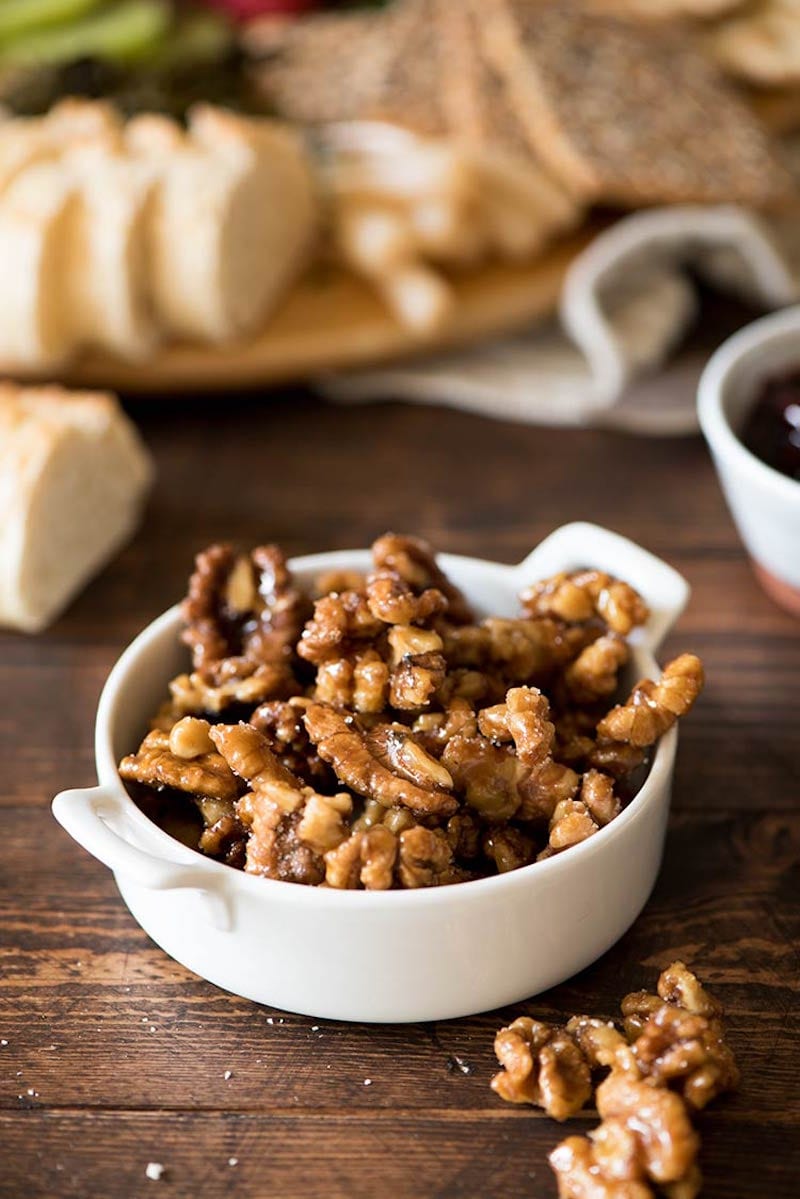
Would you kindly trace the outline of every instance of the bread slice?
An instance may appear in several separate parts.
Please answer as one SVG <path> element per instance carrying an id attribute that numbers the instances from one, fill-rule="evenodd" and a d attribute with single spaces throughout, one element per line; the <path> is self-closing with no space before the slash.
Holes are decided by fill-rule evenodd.
<path id="1" fill-rule="evenodd" d="M 22 389 L 9 385 L 0 387 L 0 576 L 0 625 L 33 632 L 45 627 L 134 531 L 153 473 L 150 457 L 129 420 L 111 396 L 96 394 L 69 394 L 58 388 Z"/>
<path id="2" fill-rule="evenodd" d="M 101 142 L 109 146 L 121 140 L 121 120 L 111 106 L 103 102 L 68 99 L 57 103 L 44 118 L 12 118 L 4 120 L 0 126 L 0 194 L 27 168 L 39 162 L 56 159 L 65 149 L 81 144 Z"/>
<path id="3" fill-rule="evenodd" d="M 70 248 L 79 218 L 79 205 L 73 185 L 58 163 L 40 162 L 28 167 L 7 187 L 0 205 L 0 370 L 40 371 L 63 364 L 77 347 L 76 320 L 68 302 Z"/>
<path id="4" fill-rule="evenodd" d="M 255 329 L 269 314 L 271 309 L 304 265 L 315 234 L 317 206 L 312 175 L 301 141 L 291 130 L 277 123 L 241 118 L 220 110 L 202 109 L 193 114 L 188 137 L 165 121 L 151 118 L 131 122 L 126 145 L 152 173 L 155 184 L 148 253 L 153 300 L 158 321 L 174 336 L 222 342 Z"/>
<path id="5" fill-rule="evenodd" d="M 159 335 L 154 318 L 149 281 L 148 242 L 155 179 L 142 163 L 100 145 L 92 143 L 67 152 L 61 162 L 74 181 L 79 201 L 79 214 L 69 246 L 69 262 L 66 269 L 70 309 L 75 315 L 76 333 L 82 344 L 98 347 L 132 360 L 142 358 L 156 346 Z"/>
<path id="6" fill-rule="evenodd" d="M 479 18 L 485 53 L 503 78 L 535 154 L 568 188 L 585 199 L 634 207 L 645 204 L 739 202 L 757 207 L 773 206 L 790 198 L 791 186 L 766 134 L 753 115 L 680 31 L 661 27 L 655 29 L 587 11 L 571 0 L 543 5 L 533 0 L 470 0 Z"/>

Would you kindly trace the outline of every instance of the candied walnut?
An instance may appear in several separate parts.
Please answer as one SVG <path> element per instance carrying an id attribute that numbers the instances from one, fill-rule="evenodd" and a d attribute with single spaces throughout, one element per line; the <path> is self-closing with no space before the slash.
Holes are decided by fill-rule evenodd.
<path id="1" fill-rule="evenodd" d="M 463 594 L 447 577 L 438 566 L 431 546 L 423 538 L 387 533 L 374 542 L 372 549 L 374 563 L 378 572 L 388 571 L 398 576 L 418 595 L 429 589 L 436 589 L 447 599 L 447 619 L 454 624 L 468 624 L 473 618 L 471 609 Z"/>
<path id="2" fill-rule="evenodd" d="M 594 821 L 598 826 L 603 827 L 611 822 L 621 811 L 621 803 L 614 791 L 614 779 L 594 769 L 590 769 L 583 775 L 581 780 L 580 799 Z"/>
<path id="3" fill-rule="evenodd" d="M 693 654 L 683 654 L 665 666 L 659 683 L 645 679 L 636 684 L 627 702 L 612 709 L 597 726 L 598 735 L 603 740 L 627 743 L 639 748 L 651 745 L 667 731 L 676 721 L 690 710 L 702 689 L 704 678 L 702 663 Z"/>
<path id="4" fill-rule="evenodd" d="M 334 569 L 322 573 L 314 580 L 314 597 L 321 597 L 333 593 L 339 593 L 347 591 L 361 592 L 365 590 L 366 578 L 361 572 L 343 569 Z"/>
<path id="5" fill-rule="evenodd" d="M 298 686 L 292 672 L 286 664 L 268 664 L 259 666 L 236 659 L 238 672 L 234 677 L 220 679 L 217 683 L 209 683 L 197 672 L 177 676 L 169 685 L 171 700 L 170 710 L 175 720 L 185 715 L 216 715 L 236 705 L 254 706 L 271 699 L 284 699 L 289 697 Z"/>
<path id="6" fill-rule="evenodd" d="M 491 827 L 484 835 L 482 842 L 483 851 L 486 857 L 495 863 L 498 873 L 505 873 L 529 864 L 535 860 L 537 848 L 533 838 L 513 826 Z"/>
<path id="7" fill-rule="evenodd" d="M 188 716 L 176 722 L 169 731 L 169 748 L 171 753 L 178 758 L 191 760 L 216 751 L 209 735 L 209 725 L 207 721 Z"/>
<path id="8" fill-rule="evenodd" d="M 327 791 L 335 787 L 335 777 L 327 764 L 320 759 L 309 739 L 303 721 L 303 714 L 308 701 L 301 697 L 296 697 L 287 702 L 273 701 L 262 704 L 249 719 L 249 723 L 265 736 L 270 747 L 284 767 L 301 780 L 310 786 Z"/>
<path id="9" fill-rule="evenodd" d="M 682 1008 L 689 1012 L 709 1017 L 719 1017 L 722 1012 L 721 1004 L 706 991 L 697 978 L 682 961 L 676 960 L 660 974 L 657 989 L 659 997 L 664 1001 Z"/>
<path id="10" fill-rule="evenodd" d="M 246 860 L 246 848 L 247 832 L 232 810 L 229 814 L 219 816 L 213 823 L 207 824 L 199 840 L 198 848 L 205 854 L 221 859 L 235 868 L 243 868 Z"/>
<path id="11" fill-rule="evenodd" d="M 367 649 L 350 657 L 328 659 L 318 665 L 314 698 L 320 702 L 339 707 L 348 707 L 361 714 L 380 714 L 385 708 L 388 700 L 390 672 L 388 666 L 376 650 Z"/>
<path id="12" fill-rule="evenodd" d="M 529 683 L 535 680 L 543 680 L 570 658 L 586 643 L 586 639 L 592 640 L 597 633 L 578 631 L 580 645 L 574 646 L 574 635 L 566 633 L 563 626 L 550 619 L 517 619 L 490 617 L 477 626 L 468 625 L 462 628 L 448 628 L 444 630 L 445 655 L 451 667 L 479 668 L 483 672 L 496 673 L 512 683 Z"/>
<path id="13" fill-rule="evenodd" d="M 564 799 L 557 804 L 550 822 L 548 847 L 556 852 L 569 848 L 584 841 L 598 831 L 598 826 L 584 803 L 579 800 Z"/>
<path id="14" fill-rule="evenodd" d="M 619 669 L 629 660 L 629 650 L 626 642 L 618 634 L 607 634 L 599 638 L 581 651 L 577 658 L 566 667 L 564 681 L 568 694 L 575 703 L 588 704 L 613 694 L 617 686 Z"/>
<path id="15" fill-rule="evenodd" d="M 384 625 L 371 613 L 364 594 L 354 591 L 325 595 L 315 602 L 313 615 L 303 629 L 297 649 L 298 656 L 316 665 L 332 658 L 340 658 L 353 652 L 360 645 L 373 641 L 383 631 Z"/>
<path id="16" fill-rule="evenodd" d="M 375 798 L 387 808 L 402 804 L 416 812 L 448 816 L 456 810 L 457 802 L 450 792 L 452 781 L 449 774 L 413 740 L 409 731 L 401 726 L 379 726 L 369 734 L 357 726 L 354 719 L 318 703 L 310 703 L 304 715 L 306 729 L 321 758 L 332 766 L 340 782 L 366 798 Z"/>
<path id="17" fill-rule="evenodd" d="M 542 820 L 550 821 L 559 804 L 573 799 L 577 793 L 580 783 L 579 775 L 569 767 L 553 760 L 548 759 L 524 775 L 519 786 L 521 801 L 517 816 L 521 821 Z"/>
<path id="18" fill-rule="evenodd" d="M 491 1081 L 492 1088 L 501 1098 L 514 1103 L 526 1103 L 543 1107 L 551 1117 L 561 1122 L 580 1111 L 591 1095 L 591 1074 L 585 1058 L 576 1044 L 564 1030 L 526 1017 L 520 1017 L 509 1026 L 500 1030 L 495 1039 L 495 1052 L 502 1069 Z"/>
<path id="19" fill-rule="evenodd" d="M 622 1008 L 627 1034 L 634 1039 L 633 1050 L 640 1071 L 658 1085 L 671 1085 L 677 1088 L 691 1109 L 700 1110 L 719 1094 L 738 1085 L 739 1073 L 732 1052 L 725 1041 L 719 1002 L 703 988 L 694 974 L 679 960 L 663 971 L 658 980 L 658 995 L 642 992 L 631 993 L 623 999 Z"/>
<path id="20" fill-rule="evenodd" d="M 457 813 L 448 820 L 445 830 L 455 858 L 462 861 L 473 861 L 480 854 L 482 847 L 482 832 L 481 827 L 476 817 L 468 811 Z"/>
<path id="21" fill-rule="evenodd" d="M 448 602 L 444 594 L 435 588 L 428 588 L 417 594 L 399 574 L 391 570 L 379 570 L 368 577 L 366 589 L 367 599 L 370 610 L 377 619 L 389 625 L 414 625 L 425 624 L 448 609 Z"/>
<path id="22" fill-rule="evenodd" d="M 592 1141 L 582 1136 L 570 1136 L 563 1141 L 549 1154 L 549 1161 L 557 1179 L 559 1199 L 653 1199 L 654 1192 L 645 1182 L 635 1179 L 606 1176 L 601 1170 Z M 625 1161 L 629 1160 L 632 1134 L 626 1132 Z"/>
<path id="23" fill-rule="evenodd" d="M 567 1022 L 566 1029 L 580 1049 L 592 1070 L 616 1065 L 626 1069 L 635 1069 L 635 1061 L 630 1047 L 625 1039 L 613 1023 L 582 1015 L 573 1017 Z"/>
<path id="24" fill-rule="evenodd" d="M 403 710 L 416 711 L 428 706 L 445 679 L 446 662 L 442 652 L 442 638 L 435 632 L 421 629 L 408 625 L 398 625 L 389 630 L 388 639 L 391 652 L 391 664 L 390 701 L 393 707 Z"/>
<path id="25" fill-rule="evenodd" d="M 170 749 L 170 735 L 160 730 L 152 730 L 145 737 L 137 753 L 123 757 L 118 771 L 125 782 L 140 782 L 157 789 L 170 788 L 193 795 L 231 801 L 236 800 L 239 790 L 235 776 L 223 757 L 217 752 L 203 753 L 188 759 L 177 755 Z"/>
<path id="26" fill-rule="evenodd" d="M 614 632 L 626 635 L 636 626 L 643 624 L 648 619 L 649 611 L 643 599 L 631 586 L 603 572 L 594 569 L 569 573 L 562 572 L 534 584 L 523 592 L 520 598 L 524 608 L 535 615 L 555 617 L 570 623 L 586 622 L 597 616 Z"/>
<path id="27" fill-rule="evenodd" d="M 211 739 L 232 772 L 246 783 L 255 798 L 266 800 L 286 812 L 293 813 L 301 806 L 304 798 L 303 786 L 297 778 L 282 765 L 270 748 L 266 737 L 251 725 L 242 722 L 237 725 L 215 725 L 208 730 Z"/>
<path id="28" fill-rule="evenodd" d="M 397 872 L 401 885 L 410 889 L 443 885 L 461 881 L 464 876 L 454 863 L 452 849 L 445 833 L 438 829 L 432 830 L 418 825 L 401 832 L 399 836 L 400 845 Z"/>
<path id="29" fill-rule="evenodd" d="M 300 839 L 318 853 L 322 854 L 335 848 L 347 838 L 347 828 L 343 819 L 352 813 L 352 797 L 345 792 L 330 796 L 310 795 L 306 800 L 297 830 Z"/>
<path id="30" fill-rule="evenodd" d="M 265 736 L 252 726 L 242 723 L 236 726 L 216 725 L 209 730 L 211 738 L 233 771 L 248 784 L 250 791 L 237 802 L 237 815 L 250 834 L 247 842 L 245 870 L 250 873 L 307 885 L 318 885 L 324 878 L 323 847 L 329 849 L 337 835 L 340 840 L 347 836 L 340 815 L 350 807 L 350 796 L 344 795 L 319 797 L 282 765 L 270 748 Z"/>
<path id="31" fill-rule="evenodd" d="M 478 719 L 478 725 L 481 733 L 492 740 L 500 742 L 513 741 L 519 760 L 528 765 L 538 765 L 551 756 L 554 743 L 554 725 L 549 721 L 550 707 L 547 698 L 535 687 L 517 687 L 508 691 L 505 703 L 481 710 Z"/>
<path id="32" fill-rule="evenodd" d="M 406 830 L 415 826 L 416 822 L 409 809 L 400 807 L 393 807 L 385 811 L 382 823 L 392 832 L 397 835 Z"/>
<path id="33" fill-rule="evenodd" d="M 450 703 L 444 712 L 423 713 L 416 718 L 412 726 L 412 731 L 416 739 L 426 751 L 435 755 L 441 755 L 446 744 L 458 733 L 468 737 L 477 735 L 477 718 L 471 703 L 467 699 L 457 698 Z"/>
<path id="34" fill-rule="evenodd" d="M 658 1183 L 678 1182 L 684 1179 L 694 1167 L 699 1145 L 699 1139 L 691 1124 L 686 1107 L 678 1095 L 668 1090 L 653 1086 L 627 1071 L 614 1069 L 596 1090 L 597 1111 L 603 1120 L 611 1119 L 623 1122 L 635 1138 L 636 1156 L 644 1176 Z"/>
<path id="35" fill-rule="evenodd" d="M 620 780 L 631 774 L 641 766 L 646 760 L 646 754 L 645 750 L 620 742 L 608 742 L 593 745 L 586 757 L 588 764 L 592 767 L 609 774 L 616 780 Z"/>
<path id="36" fill-rule="evenodd" d="M 701 1110 L 718 1095 L 737 1086 L 739 1074 L 732 1052 L 725 1041 L 722 1027 L 719 1021 L 663 1003 L 648 1020 L 634 1044 L 633 1051 L 643 1076 L 659 1086 L 669 1086 L 679 1091 L 690 1110 Z"/>
<path id="37" fill-rule="evenodd" d="M 487 818 L 497 821 L 509 820 L 516 814 L 521 805 L 520 783 L 527 773 L 526 768 L 507 747 L 496 745 L 481 735 L 471 736 L 457 734 L 447 742 L 441 760 L 451 775 L 457 790 L 464 794 L 467 803 Z"/>
<path id="38" fill-rule="evenodd" d="M 245 675 L 247 664 L 278 664 L 291 658 L 302 627 L 307 605 L 305 598 L 294 586 L 282 550 L 272 545 L 258 547 L 247 557 L 236 557 L 229 545 L 213 545 L 198 555 L 183 608 L 185 623 L 183 640 L 192 650 L 194 670 L 204 681 L 213 685 L 221 682 L 220 669 L 230 678 L 232 673 Z M 232 660 L 238 665 L 232 670 Z"/>
<path id="39" fill-rule="evenodd" d="M 397 837 L 387 828 L 379 824 L 371 828 L 355 832 L 337 848 L 325 854 L 325 880 L 328 886 L 337 889 L 357 889 L 359 884 L 369 890 L 387 890 L 392 886 L 394 868 L 398 851 Z"/>

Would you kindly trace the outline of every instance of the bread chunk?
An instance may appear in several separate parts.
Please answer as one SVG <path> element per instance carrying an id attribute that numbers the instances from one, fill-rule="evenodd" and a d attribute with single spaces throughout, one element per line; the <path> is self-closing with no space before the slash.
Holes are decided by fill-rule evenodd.
<path id="1" fill-rule="evenodd" d="M 0 388 L 0 624 L 32 633 L 46 627 L 134 531 L 153 473 L 151 459 L 133 426 L 112 396 L 98 393 L 69 393 L 56 387 L 22 389 L 10 384 Z"/>

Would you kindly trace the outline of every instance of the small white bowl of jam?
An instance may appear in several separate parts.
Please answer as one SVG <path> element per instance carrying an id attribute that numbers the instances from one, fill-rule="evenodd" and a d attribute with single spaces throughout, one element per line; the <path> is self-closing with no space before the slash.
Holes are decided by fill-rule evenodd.
<path id="1" fill-rule="evenodd" d="M 800 618 L 800 305 L 758 320 L 729 339 L 710 359 L 699 384 L 698 407 L 700 424 L 711 451 L 727 501 L 758 578 L 766 593 L 783 608 Z"/>

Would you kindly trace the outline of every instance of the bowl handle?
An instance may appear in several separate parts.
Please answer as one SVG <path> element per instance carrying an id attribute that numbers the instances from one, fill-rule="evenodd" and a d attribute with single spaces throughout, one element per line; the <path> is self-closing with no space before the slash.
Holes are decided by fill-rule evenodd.
<path id="1" fill-rule="evenodd" d="M 689 584 L 680 574 L 666 563 L 626 538 L 601 527 L 585 522 L 576 522 L 561 527 L 539 544 L 514 570 L 519 579 L 520 588 L 535 581 L 563 571 L 591 568 L 607 571 L 629 583 L 644 597 L 650 609 L 649 618 L 644 627 L 632 633 L 631 640 L 654 653 L 686 606 L 690 592 Z"/>
<path id="2" fill-rule="evenodd" d="M 119 806 L 114 793 L 101 787 L 63 791 L 53 799 L 52 810 L 56 819 L 75 841 L 115 873 L 121 875 L 137 885 L 155 891 L 190 889 L 202 891 L 209 910 L 209 916 L 214 926 L 221 931 L 227 931 L 231 926 L 229 903 L 222 889 L 203 864 L 195 866 L 169 861 L 146 852 L 125 839 L 108 823 L 108 818 L 119 814 Z"/>

